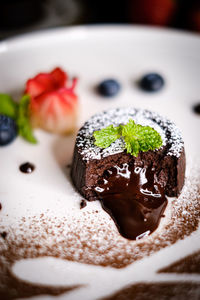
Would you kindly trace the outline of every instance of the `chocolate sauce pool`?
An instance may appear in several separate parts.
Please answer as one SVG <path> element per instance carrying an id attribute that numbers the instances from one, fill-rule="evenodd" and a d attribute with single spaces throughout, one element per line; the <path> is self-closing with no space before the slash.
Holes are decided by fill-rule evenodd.
<path id="1" fill-rule="evenodd" d="M 154 171 L 150 168 L 145 168 L 130 166 L 126 163 L 121 166 L 115 166 L 105 171 L 102 179 L 95 188 L 102 205 L 106 212 L 108 212 L 115 222 L 121 235 L 126 238 L 134 240 L 139 239 L 150 234 L 158 227 L 160 219 L 162 216 L 167 204 L 167 200 L 165 196 L 163 188 L 154 180 Z"/>
<path id="2" fill-rule="evenodd" d="M 35 167 L 32 163 L 27 162 L 22 164 L 19 166 L 20 171 L 27 174 L 32 173 L 34 171 Z"/>

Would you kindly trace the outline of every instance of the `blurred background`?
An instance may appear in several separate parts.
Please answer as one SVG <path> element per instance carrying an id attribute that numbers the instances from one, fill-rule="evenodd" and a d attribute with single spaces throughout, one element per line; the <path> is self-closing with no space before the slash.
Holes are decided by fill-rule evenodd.
<path id="1" fill-rule="evenodd" d="M 111 23 L 124 24 L 141 24 L 168 27 L 187 30 L 200 33 L 200 0 L 114 0 L 29 0 L 0 0 L 0 40 L 14 35 L 48 28 L 52 28 L 60 26 L 78 25 L 85 24 L 107 24 Z"/>

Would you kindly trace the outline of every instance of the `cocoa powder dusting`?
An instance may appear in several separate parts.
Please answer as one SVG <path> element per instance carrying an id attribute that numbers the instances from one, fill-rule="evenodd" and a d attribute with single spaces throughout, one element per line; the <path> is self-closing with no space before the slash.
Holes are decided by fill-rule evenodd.
<path id="1" fill-rule="evenodd" d="M 8 271 L 6 275 L 4 272 L 4 275 L 3 282 L 0 284 L 4 286 L 0 288 L 0 299 L 6 300 L 10 300 L 18 298 L 27 298 L 40 295 L 46 295 L 57 296 L 70 291 L 76 288 L 78 288 L 78 286 L 66 287 L 58 287 L 44 286 L 25 282 L 21 280 L 16 278 L 9 272 Z"/>
<path id="2" fill-rule="evenodd" d="M 163 223 L 162 234 L 158 230 L 148 237 L 137 241 L 131 241 L 121 237 L 112 221 L 105 221 L 100 212 L 80 210 L 78 215 L 73 213 L 67 217 L 57 218 L 49 215 L 47 211 L 32 217 L 23 217 L 18 227 L 11 225 L 6 229 L 9 233 L 5 239 L 0 239 L 0 278 L 2 278 L 0 285 L 0 295 L 2 299 L 10 299 L 28 297 L 41 294 L 57 295 L 75 287 L 69 287 L 60 289 L 52 287 L 40 286 L 32 284 L 28 284 L 13 277 L 10 271 L 12 264 L 21 259 L 47 256 L 58 257 L 62 259 L 96 265 L 109 266 L 116 268 L 122 268 L 148 255 L 152 254 L 184 237 L 189 235 L 198 228 L 198 222 L 200 215 L 200 180 L 199 171 L 186 179 L 186 183 L 181 195 L 178 199 L 171 200 L 171 215 L 168 222 Z M 5 231 L 5 228 L 0 228 L 0 232 Z M 156 289 L 160 290 L 159 285 L 156 285 Z M 110 299 L 124 299 L 122 298 L 107 298 Z"/>
<path id="3" fill-rule="evenodd" d="M 159 269 L 159 273 L 193 273 L 200 274 L 200 251 L 197 252 L 182 259 L 167 267 L 160 270 Z"/>
<path id="4" fill-rule="evenodd" d="M 147 299 L 160 300 L 177 299 L 186 300 L 190 299 L 195 300 L 199 299 L 200 291 L 200 285 L 193 283 L 184 283 L 178 282 L 180 283 L 142 283 L 133 285 L 130 287 L 123 289 L 110 297 L 102 299 L 103 300 L 138 300 Z"/>

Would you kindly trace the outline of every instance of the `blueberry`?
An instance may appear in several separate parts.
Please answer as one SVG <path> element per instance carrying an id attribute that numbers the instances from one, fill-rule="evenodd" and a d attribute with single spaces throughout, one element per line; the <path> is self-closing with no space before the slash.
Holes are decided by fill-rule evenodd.
<path id="1" fill-rule="evenodd" d="M 196 104 L 193 108 L 193 109 L 196 114 L 200 114 L 200 103 Z"/>
<path id="2" fill-rule="evenodd" d="M 164 80 L 162 76 L 156 73 L 150 73 L 143 76 L 140 81 L 140 86 L 143 90 L 151 92 L 154 92 L 160 90 L 164 85 Z"/>
<path id="3" fill-rule="evenodd" d="M 8 117 L 4 115 L 0 115 L 0 146 L 6 145 L 13 141 L 17 135 L 17 128 L 14 120 L 9 117 Z"/>
<path id="4" fill-rule="evenodd" d="M 117 95 L 118 91 L 119 93 L 120 88 L 120 84 L 114 79 L 107 79 L 103 81 L 98 85 L 98 90 L 100 94 L 106 97 L 111 97 Z"/>

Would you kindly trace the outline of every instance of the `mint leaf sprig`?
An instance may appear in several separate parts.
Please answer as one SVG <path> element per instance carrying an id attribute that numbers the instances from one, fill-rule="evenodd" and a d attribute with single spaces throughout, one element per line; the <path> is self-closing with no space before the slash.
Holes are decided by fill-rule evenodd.
<path id="1" fill-rule="evenodd" d="M 26 95 L 23 95 L 19 102 L 17 118 L 16 123 L 17 123 L 18 131 L 19 135 L 23 137 L 24 139 L 33 144 L 36 144 L 37 142 L 37 141 L 33 134 L 32 128 L 30 124 L 29 115 L 29 109 L 30 97 L 28 94 L 24 94 Z"/>
<path id="2" fill-rule="evenodd" d="M 160 135 L 156 130 L 149 126 L 143 126 L 134 122 L 131 118 L 128 123 L 124 125 L 120 125 L 116 127 L 110 125 L 107 127 L 93 133 L 95 140 L 95 145 L 101 148 L 107 148 L 115 141 L 119 138 L 124 139 L 126 151 L 136 157 L 137 157 L 140 151 L 145 152 L 149 150 L 153 150 L 157 149 L 161 147 L 163 143 L 162 139 Z"/>
<path id="3" fill-rule="evenodd" d="M 101 148 L 106 148 L 110 146 L 113 142 L 119 138 L 120 138 L 121 134 L 121 131 L 119 126 L 117 127 L 113 127 L 115 126 L 111 125 L 98 131 L 95 131 L 93 134 L 95 138 L 95 145 L 96 145 Z"/>
<path id="4" fill-rule="evenodd" d="M 12 97 L 6 94 L 0 94 L 0 114 L 6 115 L 7 116 L 11 118 L 16 121 L 18 132 L 18 134 L 24 138 L 24 139 L 33 144 L 36 144 L 37 142 L 36 138 L 34 137 L 30 122 L 29 113 L 30 96 L 27 94 L 23 95 L 18 104 L 12 98 Z"/>
<path id="5" fill-rule="evenodd" d="M 15 120 L 16 120 L 17 114 L 18 104 L 15 102 L 13 100 L 11 96 L 7 94 L 0 94 L 0 114 L 5 115 Z"/>

